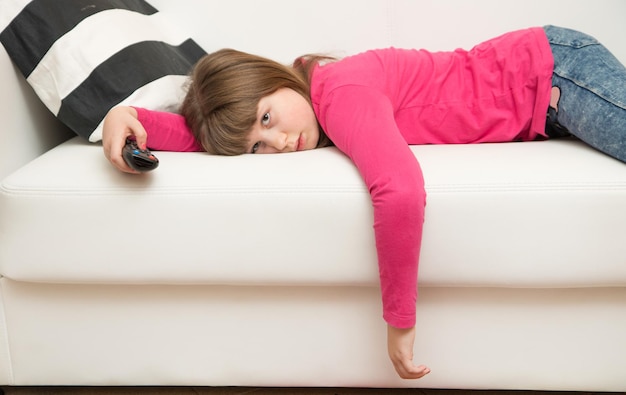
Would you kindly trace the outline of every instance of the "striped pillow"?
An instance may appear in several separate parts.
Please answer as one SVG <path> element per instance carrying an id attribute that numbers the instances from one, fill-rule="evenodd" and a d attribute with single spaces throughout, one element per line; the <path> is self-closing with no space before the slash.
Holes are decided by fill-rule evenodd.
<path id="1" fill-rule="evenodd" d="M 186 77 L 192 67 L 206 52 L 193 40 L 173 27 L 162 14 L 144 0 L 2 0 L 0 6 L 0 39 L 10 57 L 43 102 L 57 117 L 77 134 L 93 142 L 100 141 L 103 118 L 112 107 L 119 104 L 139 106 L 157 110 L 176 112 L 183 97 Z"/>

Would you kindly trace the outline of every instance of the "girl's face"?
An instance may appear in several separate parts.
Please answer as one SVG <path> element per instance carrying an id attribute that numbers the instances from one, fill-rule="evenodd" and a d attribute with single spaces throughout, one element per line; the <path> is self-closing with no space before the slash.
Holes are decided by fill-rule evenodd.
<path id="1" fill-rule="evenodd" d="M 257 119 L 248 137 L 248 153 L 278 153 L 308 150 L 316 148 L 320 135 L 316 118 L 312 108 L 305 98 L 295 91 L 288 88 L 282 88 L 270 95 L 263 97 L 259 102 L 257 112 Z"/>

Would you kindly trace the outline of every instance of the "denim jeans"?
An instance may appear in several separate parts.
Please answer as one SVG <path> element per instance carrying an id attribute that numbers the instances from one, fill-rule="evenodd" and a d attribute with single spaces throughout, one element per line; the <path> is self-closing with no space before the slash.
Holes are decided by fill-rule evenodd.
<path id="1" fill-rule="evenodd" d="M 552 122 L 556 122 L 578 138 L 595 148 L 626 163 L 626 68 L 607 49 L 591 36 L 573 30 L 552 26 L 544 27 L 551 47 L 555 61 L 552 85 L 560 89 L 560 98 L 558 104 L 558 111 L 550 110 L 549 117 Z"/>

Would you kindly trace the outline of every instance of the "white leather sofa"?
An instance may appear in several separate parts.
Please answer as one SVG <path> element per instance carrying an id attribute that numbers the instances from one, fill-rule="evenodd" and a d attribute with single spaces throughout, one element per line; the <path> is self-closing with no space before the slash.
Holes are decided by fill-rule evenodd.
<path id="1" fill-rule="evenodd" d="M 161 166 L 150 175 L 123 175 L 107 163 L 100 146 L 73 136 L 45 109 L 0 48 L 0 385 L 43 385 L 329 386 L 626 391 L 626 166 L 573 140 L 462 146 L 414 146 L 425 173 L 428 199 L 420 272 L 415 359 L 433 369 L 422 381 L 403 381 L 397 377 L 386 355 L 386 326 L 382 319 L 369 197 L 353 165 L 333 147 L 295 154 L 226 158 L 197 153 L 158 152 Z M 619 0 L 502 2 L 495 0 L 425 2 L 370 0 L 295 2 L 275 0 L 199 1 L 150 1 L 186 29 L 207 51 L 229 46 L 286 61 L 308 51 L 342 55 L 378 46 L 414 46 L 444 50 L 471 45 L 507 30 L 550 23 L 581 29 L 599 38 L 625 63 L 626 3 Z"/>

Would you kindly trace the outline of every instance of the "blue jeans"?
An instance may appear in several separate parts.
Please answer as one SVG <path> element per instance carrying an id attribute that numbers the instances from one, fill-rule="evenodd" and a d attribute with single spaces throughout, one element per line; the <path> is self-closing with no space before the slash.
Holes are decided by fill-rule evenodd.
<path id="1" fill-rule="evenodd" d="M 626 163 L 626 68 L 607 49 L 591 36 L 573 30 L 547 25 L 545 29 L 554 57 L 554 69 L 552 85 L 560 89 L 560 97 L 557 111 L 550 109 L 549 120 L 565 128 L 573 135 L 595 148 Z"/>

